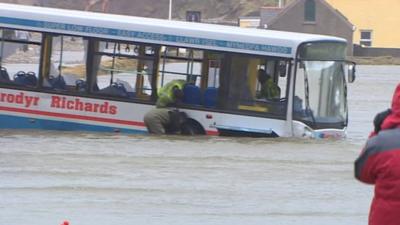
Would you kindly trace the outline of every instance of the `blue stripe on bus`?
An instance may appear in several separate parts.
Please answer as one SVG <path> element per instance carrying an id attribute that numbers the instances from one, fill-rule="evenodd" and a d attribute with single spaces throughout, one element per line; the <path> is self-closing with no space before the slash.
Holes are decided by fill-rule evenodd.
<path id="1" fill-rule="evenodd" d="M 0 115 L 0 129 L 40 129 L 47 130 L 70 131 L 79 131 L 102 132 L 116 132 L 120 133 L 141 134 L 148 132 L 141 130 L 128 129 L 112 127 L 93 125 L 84 124 L 72 122 L 62 121 L 58 121 L 42 119 L 36 119 L 25 117 L 14 116 L 4 115 Z"/>
<path id="2" fill-rule="evenodd" d="M 229 41 L 184 36 L 160 34 L 160 33 L 145 32 L 128 30 L 99 27 L 79 25 L 74 24 L 50 22 L 34 20 L 5 17 L 0 17 L 0 23 L 32 27 L 66 31 L 86 33 L 87 34 L 94 34 L 107 35 L 119 37 L 134 38 L 145 40 L 161 41 L 188 44 L 227 48 L 236 49 L 283 54 L 291 54 L 293 48 L 284 46 L 270 45 L 266 45 L 250 43 Z"/>

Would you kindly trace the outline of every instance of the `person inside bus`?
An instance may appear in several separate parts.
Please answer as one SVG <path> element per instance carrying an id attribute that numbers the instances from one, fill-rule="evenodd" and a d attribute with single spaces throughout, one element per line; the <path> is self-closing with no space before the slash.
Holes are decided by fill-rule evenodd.
<path id="1" fill-rule="evenodd" d="M 257 95 L 257 98 L 264 98 L 270 100 L 275 99 L 279 99 L 280 97 L 280 89 L 278 85 L 274 82 L 270 74 L 269 74 L 263 69 L 259 69 L 258 72 L 258 80 L 261 86 L 261 90 L 260 91 Z"/>
<path id="2" fill-rule="evenodd" d="M 166 128 L 179 121 L 175 121 L 177 117 L 171 115 L 171 109 L 168 107 L 177 107 L 183 99 L 184 94 L 183 93 L 183 88 L 186 83 L 186 80 L 172 80 L 161 88 L 158 93 L 158 98 L 156 102 L 156 107 L 147 113 L 144 117 L 144 122 L 150 134 L 166 134 Z M 170 119 L 174 117 L 175 119 Z"/>

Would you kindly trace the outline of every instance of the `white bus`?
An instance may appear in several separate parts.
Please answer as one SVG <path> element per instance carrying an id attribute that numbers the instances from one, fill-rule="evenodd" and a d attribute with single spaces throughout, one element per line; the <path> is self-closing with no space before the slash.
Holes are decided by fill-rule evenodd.
<path id="1" fill-rule="evenodd" d="M 91 131 L 147 133 L 143 120 L 144 115 L 154 107 L 157 99 L 157 90 L 170 80 L 179 79 L 186 80 L 183 103 L 178 109 L 188 114 L 188 123 L 197 134 L 269 137 L 296 137 L 300 136 L 323 137 L 331 136 L 340 137 L 345 136 L 348 122 L 347 93 L 347 83 L 354 80 L 354 63 L 346 62 L 346 40 L 337 37 L 253 29 L 125 16 L 7 4 L 0 4 L 0 49 L 1 53 L 0 100 L 0 129 L 42 129 L 74 131 L 78 130 Z M 272 99 L 263 98 L 260 94 L 261 86 L 257 79 L 257 72 L 260 68 L 269 74 L 274 84 L 279 86 L 280 95 Z"/>

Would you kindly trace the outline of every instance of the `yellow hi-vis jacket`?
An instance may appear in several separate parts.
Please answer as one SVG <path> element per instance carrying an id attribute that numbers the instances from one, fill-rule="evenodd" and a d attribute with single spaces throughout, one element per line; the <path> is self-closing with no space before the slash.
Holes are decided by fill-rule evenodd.
<path id="1" fill-rule="evenodd" d="M 159 108 L 167 107 L 169 105 L 175 103 L 176 100 L 173 92 L 173 88 L 176 86 L 181 90 L 183 90 L 183 88 L 186 82 L 185 80 L 172 80 L 161 88 L 159 89 L 158 94 L 158 98 L 156 103 L 156 107 Z"/>

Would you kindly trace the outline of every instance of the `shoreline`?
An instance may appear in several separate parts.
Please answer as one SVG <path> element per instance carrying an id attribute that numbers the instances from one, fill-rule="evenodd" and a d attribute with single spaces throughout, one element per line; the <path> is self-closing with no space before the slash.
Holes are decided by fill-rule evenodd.
<path id="1" fill-rule="evenodd" d="M 400 58 L 396 57 L 388 56 L 370 57 L 360 57 L 348 56 L 348 58 L 350 61 L 354 61 L 357 65 L 400 65 Z"/>

